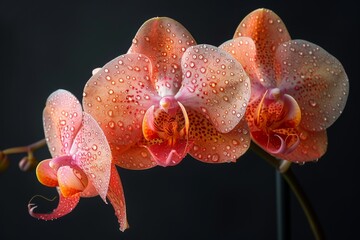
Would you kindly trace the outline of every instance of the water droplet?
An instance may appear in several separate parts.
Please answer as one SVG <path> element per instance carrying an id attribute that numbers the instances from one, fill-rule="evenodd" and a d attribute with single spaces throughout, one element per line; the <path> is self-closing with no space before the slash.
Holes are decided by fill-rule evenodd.
<path id="1" fill-rule="evenodd" d="M 217 154 L 213 154 L 211 158 L 212 161 L 214 162 L 218 162 L 220 158 L 221 157 Z"/>
<path id="2" fill-rule="evenodd" d="M 66 126 L 66 121 L 64 120 L 60 120 L 60 125 L 64 126 L 65 124 Z"/>
<path id="3" fill-rule="evenodd" d="M 99 147 L 95 144 L 94 145 L 93 143 L 92 148 L 95 152 L 98 148 Z"/>

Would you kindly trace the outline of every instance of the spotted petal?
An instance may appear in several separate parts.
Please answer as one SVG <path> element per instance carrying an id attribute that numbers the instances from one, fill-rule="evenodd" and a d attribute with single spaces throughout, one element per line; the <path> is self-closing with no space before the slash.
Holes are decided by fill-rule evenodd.
<path id="1" fill-rule="evenodd" d="M 145 22 L 138 31 L 128 52 L 131 53 L 138 53 L 146 55 L 150 59 L 153 64 L 153 74 L 151 80 L 160 96 L 173 95 L 177 92 L 181 85 L 182 76 L 181 65 L 181 58 L 187 48 L 196 44 L 195 41 L 189 32 L 178 22 L 170 18 L 164 17 L 155 17 Z"/>
<path id="2" fill-rule="evenodd" d="M 203 115 L 193 110 L 189 110 L 188 113 L 190 124 L 189 135 L 189 139 L 193 140 L 194 144 L 189 153 L 196 159 L 208 163 L 214 163 L 233 162 L 246 152 L 250 145 L 250 136 L 248 128 L 244 119 L 242 119 L 238 125 L 231 131 L 227 133 L 219 133 L 210 121 L 206 119 Z"/>
<path id="3" fill-rule="evenodd" d="M 113 207 L 115 211 L 115 215 L 117 216 L 119 224 L 120 224 L 120 230 L 122 231 L 126 230 L 129 226 L 127 221 L 126 208 L 124 193 L 120 177 L 115 166 L 116 165 L 112 165 L 111 170 L 111 175 L 109 189 L 107 196 Z"/>
<path id="4" fill-rule="evenodd" d="M 325 130 L 321 131 L 307 131 L 301 128 L 297 129 L 300 133 L 299 138 L 300 136 L 300 141 L 299 145 L 295 149 L 295 150 L 290 153 L 286 154 L 280 154 L 276 155 L 276 157 L 290 161 L 295 162 L 299 162 L 315 161 L 324 155 L 327 149 L 328 142 L 327 141 L 327 134 Z"/>
<path id="5" fill-rule="evenodd" d="M 53 157 L 70 154 L 69 152 L 75 137 L 80 128 L 82 120 L 82 110 L 81 105 L 75 96 L 69 92 L 61 89 L 54 92 L 48 97 L 45 108 L 43 112 L 43 120 L 45 135 L 48 147 L 50 152 Z"/>
<path id="6" fill-rule="evenodd" d="M 346 103 L 349 90 L 348 78 L 342 65 L 337 59 L 320 47 L 312 43 L 302 40 L 293 40 L 280 45 L 276 53 L 276 58 L 278 77 L 281 81 L 279 87 L 295 98 L 301 108 L 302 116 L 301 126 L 305 129 L 313 131 L 318 131 L 323 130 L 330 126 L 340 115 L 344 108 Z"/>
<path id="7" fill-rule="evenodd" d="M 122 168 L 134 170 L 142 170 L 151 168 L 157 166 L 157 164 L 149 152 L 144 146 L 135 145 L 130 148 L 121 154 L 115 159 L 113 161 L 116 165 Z M 140 140 L 140 142 L 144 142 L 144 140 Z"/>
<path id="8" fill-rule="evenodd" d="M 135 144 L 142 136 L 141 126 L 143 117 L 146 111 L 150 106 L 159 101 L 159 97 L 154 89 L 150 80 L 152 67 L 149 59 L 143 55 L 137 54 L 126 54 L 118 57 L 109 62 L 105 66 L 89 79 L 84 89 L 84 94 L 83 103 L 84 111 L 90 114 L 96 119 L 103 130 L 112 149 L 114 158 L 115 158 L 131 146 Z"/>
<path id="9" fill-rule="evenodd" d="M 59 198 L 59 202 L 57 208 L 55 209 L 50 213 L 35 213 L 34 211 L 37 207 L 35 204 L 31 203 L 28 204 L 28 208 L 29 214 L 33 217 L 44 220 L 51 220 L 59 218 L 66 215 L 72 211 L 77 205 L 80 199 L 80 194 L 75 194 L 71 196 L 67 197 L 64 197 L 61 193 L 59 189 L 58 188 Z"/>
<path id="10" fill-rule="evenodd" d="M 250 83 L 247 75 L 239 62 L 234 59 L 230 54 L 223 50 L 210 45 L 199 45 L 188 48 L 182 59 L 182 65 L 184 73 L 184 77 L 181 88 L 175 97 L 180 102 L 187 108 L 191 108 L 203 114 L 208 119 L 209 119 L 217 130 L 224 133 L 229 132 L 239 123 L 245 112 L 247 104 L 250 98 Z"/>
<path id="11" fill-rule="evenodd" d="M 271 87 L 276 85 L 273 66 L 275 51 L 280 44 L 291 39 L 286 27 L 278 15 L 268 9 L 260 8 L 247 15 L 241 22 L 235 32 L 234 38 L 241 37 L 249 37 L 255 42 L 256 48 L 256 55 L 255 60 L 257 67 L 257 77 L 265 87 Z"/>
<path id="12" fill-rule="evenodd" d="M 82 171 L 84 171 L 92 185 L 93 185 L 103 200 L 106 202 L 106 196 L 110 179 L 112 155 L 110 149 L 110 147 L 104 134 L 102 130 L 92 116 L 84 112 L 83 117 L 83 125 L 78 134 L 71 149 L 71 154 L 75 160 L 77 166 L 79 166 Z"/>

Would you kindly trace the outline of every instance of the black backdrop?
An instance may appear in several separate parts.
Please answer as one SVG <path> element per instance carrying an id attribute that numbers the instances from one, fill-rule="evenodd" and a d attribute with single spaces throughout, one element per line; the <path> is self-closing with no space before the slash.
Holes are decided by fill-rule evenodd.
<path id="1" fill-rule="evenodd" d="M 350 93 L 347 105 L 341 117 L 328 129 L 329 145 L 327 153 L 318 162 L 292 168 L 312 203 L 325 231 L 327 239 L 359 239 L 359 161 L 358 157 L 359 143 L 359 96 L 356 92 L 359 87 L 358 79 L 359 33 L 359 14 L 354 1 L 325 2 L 321 4 L 315 1 L 204 1 L 141 1 L 90 1 L 65 3 L 61 1 L 2 1 L 0 3 L 0 83 L 0 149 L 18 145 L 25 145 L 43 137 L 42 112 L 48 94 L 60 88 L 67 89 L 81 99 L 83 87 L 91 74 L 91 70 L 126 52 L 134 35 L 143 22 L 154 16 L 168 16 L 182 23 L 192 34 L 198 43 L 208 43 L 216 46 L 231 38 L 237 26 L 244 16 L 257 8 L 264 7 L 271 9 L 280 16 L 285 23 L 293 39 L 305 39 L 321 46 L 341 61 L 350 79 Z M 61 219 L 45 222 L 30 217 L 27 212 L 27 203 L 33 195 L 40 194 L 51 197 L 56 195 L 54 189 L 47 188 L 38 183 L 34 172 L 20 172 L 16 162 L 22 155 L 12 156 L 9 170 L 0 174 L 0 239 L 70 239 L 100 238 L 107 239 L 275 239 L 276 229 L 274 171 L 268 164 L 253 153 L 248 152 L 235 164 L 212 165 L 204 164 L 189 157 L 176 167 L 164 168 L 160 167 L 144 171 L 119 170 L 125 190 L 130 228 L 123 233 L 118 230 L 118 224 L 111 205 L 105 205 L 100 198 L 82 199 L 74 211 Z M 306 219 L 297 201 L 291 197 L 291 233 L 294 240 L 313 239 Z M 48 158 L 48 153 L 45 149 L 36 153 L 39 159 Z"/>

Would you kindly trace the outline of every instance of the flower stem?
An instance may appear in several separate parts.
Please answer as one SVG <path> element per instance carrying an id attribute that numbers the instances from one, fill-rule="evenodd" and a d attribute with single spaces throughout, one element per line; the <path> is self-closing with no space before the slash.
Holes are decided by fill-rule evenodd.
<path id="1" fill-rule="evenodd" d="M 306 217 L 314 236 L 316 240 L 324 240 L 325 238 L 323 230 L 315 212 L 310 203 L 310 202 L 291 169 L 290 167 L 288 170 L 280 173 L 283 178 L 289 186 L 299 203 Z M 251 145 L 251 149 L 270 164 L 278 171 L 281 164 L 281 162 L 266 152 L 257 145 L 252 142 Z"/>
<path id="2" fill-rule="evenodd" d="M 276 170 L 275 173 L 276 192 L 276 196 L 277 226 L 277 235 L 278 233 L 277 239 L 280 240 L 285 240 L 290 239 L 291 234 L 290 209 L 290 198 L 289 200 L 290 195 L 289 186 L 287 185 L 280 172 Z"/>
<path id="3" fill-rule="evenodd" d="M 46 140 L 44 139 L 42 139 L 34 143 L 27 146 L 15 147 L 6 149 L 1 152 L 4 152 L 2 153 L 7 155 L 20 153 L 31 152 L 40 148 L 46 145 Z"/>

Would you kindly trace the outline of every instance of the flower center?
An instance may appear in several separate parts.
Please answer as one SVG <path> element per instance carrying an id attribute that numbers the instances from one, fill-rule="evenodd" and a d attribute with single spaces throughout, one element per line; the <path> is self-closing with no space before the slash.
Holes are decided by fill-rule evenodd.
<path id="1" fill-rule="evenodd" d="M 294 98 L 287 94 L 282 93 L 280 89 L 276 88 L 265 91 L 253 114 L 253 122 L 256 129 L 253 134 L 257 141 L 264 146 L 270 151 L 274 153 L 288 153 L 295 149 L 299 143 L 300 140 L 297 128 L 300 123 L 301 117 L 301 112 L 299 106 Z"/>

